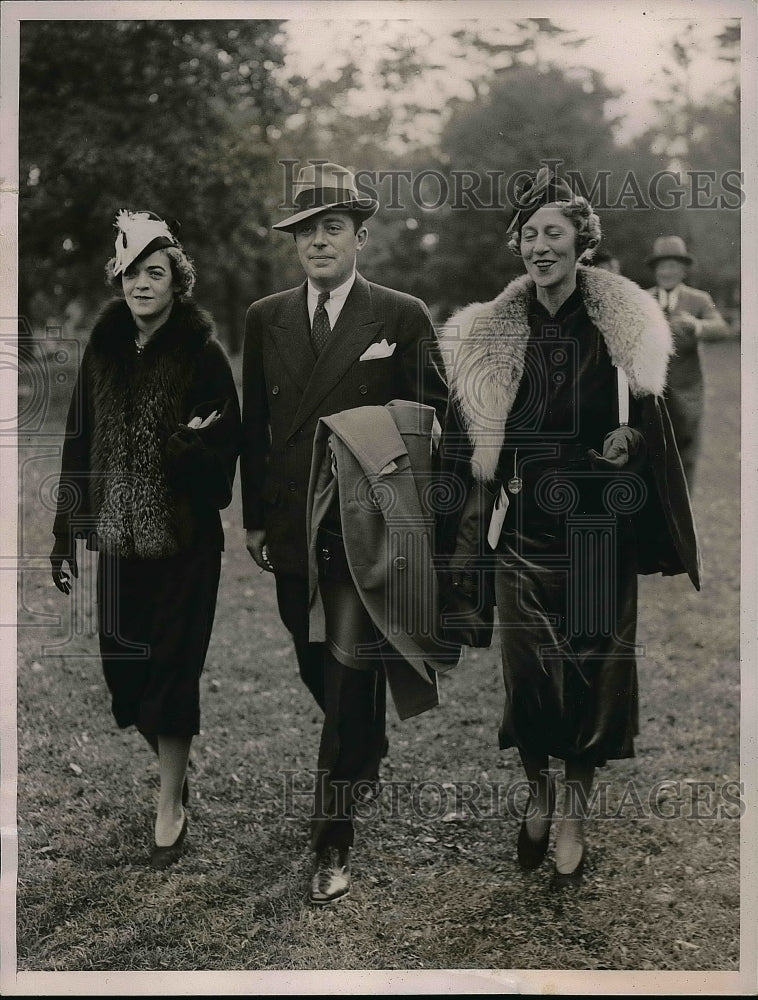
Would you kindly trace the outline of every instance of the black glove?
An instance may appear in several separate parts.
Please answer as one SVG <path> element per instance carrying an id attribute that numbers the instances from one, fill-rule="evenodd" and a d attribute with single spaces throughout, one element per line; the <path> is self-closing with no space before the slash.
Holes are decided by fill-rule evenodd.
<path id="1" fill-rule="evenodd" d="M 443 635 L 450 642 L 479 648 L 491 646 L 494 624 L 494 568 L 472 559 L 464 567 L 446 571 L 440 574 L 440 600 Z"/>
<path id="2" fill-rule="evenodd" d="M 589 449 L 588 454 L 593 464 L 596 468 L 619 469 L 626 467 L 634 459 L 644 459 L 646 448 L 643 434 L 627 425 L 623 425 L 608 433 L 604 439 L 602 456 L 594 449 Z"/>
<path id="3" fill-rule="evenodd" d="M 69 574 L 63 567 L 65 562 L 69 564 L 70 573 L 73 578 L 78 578 L 78 569 L 76 557 L 75 543 L 73 539 L 68 539 L 64 536 L 55 536 L 55 542 L 49 558 L 51 563 L 53 581 L 58 590 L 67 595 L 71 592 L 71 578 Z"/>
<path id="4" fill-rule="evenodd" d="M 166 446 L 166 459 L 168 472 L 172 486 L 180 493 L 185 493 L 204 503 L 223 510 L 232 500 L 232 481 L 234 463 L 227 462 L 225 458 L 228 454 L 236 455 L 238 451 L 231 405 L 228 400 L 220 399 L 198 405 L 191 414 L 187 424 L 180 424 L 178 430 L 169 437 Z M 191 427 L 192 417 L 206 419 L 214 412 L 219 415 L 204 427 Z"/>

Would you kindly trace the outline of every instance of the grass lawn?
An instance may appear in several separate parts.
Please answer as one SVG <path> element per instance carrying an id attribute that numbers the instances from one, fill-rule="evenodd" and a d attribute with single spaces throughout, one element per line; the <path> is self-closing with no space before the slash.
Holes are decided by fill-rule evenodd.
<path id="1" fill-rule="evenodd" d="M 496 739 L 503 689 L 497 650 L 468 651 L 461 665 L 441 680 L 443 706 L 401 725 L 390 708 L 390 754 L 383 766 L 384 790 L 357 837 L 352 895 L 331 909 L 315 910 L 304 902 L 311 860 L 307 849 L 308 769 L 315 765 L 320 716 L 299 680 L 290 641 L 277 616 L 272 577 L 260 574 L 244 548 L 238 496 L 223 516 L 227 535 L 216 624 L 202 681 L 203 729 L 193 746 L 187 851 L 180 863 L 162 874 L 146 867 L 158 785 L 154 757 L 135 733 L 116 730 L 100 670 L 92 611 L 93 559 L 84 554 L 74 601 L 54 590 L 44 558 L 49 550 L 51 476 L 59 469 L 56 440 L 29 436 L 21 442 L 21 547 L 18 678 L 18 816 L 17 961 L 19 970 L 377 970 L 408 969 L 737 970 L 739 966 L 739 519 L 739 343 L 704 344 L 708 391 L 705 443 L 694 500 L 705 565 L 705 587 L 699 595 L 683 577 L 640 579 L 640 725 L 636 759 L 612 763 L 600 773 L 602 795 L 589 828 L 589 868 L 582 891 L 558 900 L 548 891 L 550 863 L 531 874 L 521 874 L 514 857 L 522 794 L 508 796 L 522 776 L 514 751 L 499 752 Z M 44 426 L 52 434 L 62 427 L 65 393 L 56 387 Z"/>

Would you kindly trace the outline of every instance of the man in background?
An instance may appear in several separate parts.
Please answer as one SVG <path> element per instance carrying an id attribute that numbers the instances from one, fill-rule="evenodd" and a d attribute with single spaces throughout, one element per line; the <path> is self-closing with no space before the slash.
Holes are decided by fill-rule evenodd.
<path id="1" fill-rule="evenodd" d="M 675 352 L 670 360 L 668 384 L 664 394 L 690 492 L 693 487 L 695 469 L 700 448 L 702 419 L 704 404 L 704 387 L 699 342 L 700 338 L 718 338 L 728 335 L 728 327 L 708 293 L 688 286 L 683 282 L 693 261 L 682 238 L 675 235 L 658 237 L 655 241 L 653 251 L 647 262 L 653 270 L 656 284 L 648 290 L 659 302 L 669 322 L 673 337 Z"/>

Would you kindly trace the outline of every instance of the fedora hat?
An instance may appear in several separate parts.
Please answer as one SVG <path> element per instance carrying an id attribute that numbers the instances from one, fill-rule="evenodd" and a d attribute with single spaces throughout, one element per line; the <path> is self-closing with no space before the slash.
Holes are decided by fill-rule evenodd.
<path id="1" fill-rule="evenodd" d="M 353 173 L 336 163 L 327 163 L 308 164 L 300 169 L 293 189 L 295 206 L 299 209 L 296 213 L 273 225 L 273 229 L 287 232 L 292 231 L 301 221 L 330 209 L 354 212 L 364 220 L 372 216 L 378 209 L 378 201 L 372 198 L 359 196 Z"/>
<path id="2" fill-rule="evenodd" d="M 674 259 L 690 265 L 694 260 L 687 251 L 684 240 L 681 237 L 675 236 L 663 236 L 656 239 L 653 246 L 653 251 L 647 260 L 647 264 L 651 266 L 663 259 Z"/>

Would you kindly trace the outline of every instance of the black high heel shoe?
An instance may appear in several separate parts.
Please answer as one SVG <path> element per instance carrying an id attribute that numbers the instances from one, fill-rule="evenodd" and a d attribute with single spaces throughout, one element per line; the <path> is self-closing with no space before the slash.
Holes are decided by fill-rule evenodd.
<path id="1" fill-rule="evenodd" d="M 556 867 L 553 873 L 551 881 L 551 889 L 554 891 L 559 891 L 566 888 L 575 888 L 582 884 L 587 854 L 586 845 L 582 845 L 582 853 L 578 863 L 572 871 L 567 873 L 560 872 Z"/>
<path id="2" fill-rule="evenodd" d="M 188 825 L 187 816 L 185 815 L 183 824 L 180 832 L 176 839 L 171 845 L 165 846 L 159 846 L 154 844 L 152 850 L 150 858 L 150 866 L 155 870 L 164 870 L 179 860 L 183 853 L 183 847 Z"/>
<path id="3" fill-rule="evenodd" d="M 548 849 L 551 823 L 555 805 L 555 790 L 551 779 L 549 789 L 549 808 L 547 828 L 539 839 L 533 840 L 529 835 L 527 827 L 527 820 L 533 799 L 531 793 L 525 806 L 517 841 L 517 857 L 521 868 L 528 871 L 536 869 L 543 861 Z"/>

